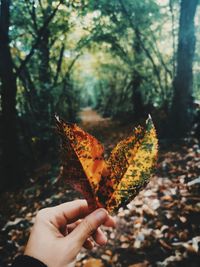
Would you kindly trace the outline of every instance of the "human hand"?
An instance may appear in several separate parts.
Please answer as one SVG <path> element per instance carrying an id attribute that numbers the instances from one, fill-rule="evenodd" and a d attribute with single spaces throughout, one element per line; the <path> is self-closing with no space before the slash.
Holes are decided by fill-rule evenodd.
<path id="1" fill-rule="evenodd" d="M 39 211 L 36 217 L 35 223 L 32 229 L 25 252 L 24 254 L 38 259 L 49 267 L 65 267 L 70 263 L 74 261 L 77 255 L 83 246 L 90 249 L 92 248 L 94 244 L 91 240 L 91 236 L 97 244 L 102 245 L 106 244 L 107 238 L 98 226 L 104 225 L 110 227 L 114 227 L 115 223 L 112 217 L 108 215 L 107 210 L 100 208 L 88 215 L 89 212 L 87 202 L 84 200 L 76 200 L 71 202 L 66 203 L 50 208 L 46 208 Z M 83 220 L 79 220 L 83 218 Z"/>

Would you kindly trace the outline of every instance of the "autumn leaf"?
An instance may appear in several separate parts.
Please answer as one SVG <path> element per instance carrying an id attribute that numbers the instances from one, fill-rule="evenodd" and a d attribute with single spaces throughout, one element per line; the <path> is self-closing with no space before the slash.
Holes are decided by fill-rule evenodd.
<path id="1" fill-rule="evenodd" d="M 62 150 L 61 148 L 63 165 L 62 169 L 61 178 L 66 180 L 65 181 L 76 190 L 83 194 L 83 196 L 87 199 L 89 207 L 91 208 L 91 210 L 96 208 L 96 202 L 94 193 L 97 186 L 100 180 L 101 176 L 101 170 L 103 167 L 104 161 L 102 157 L 103 153 L 103 148 L 101 144 L 93 137 L 85 132 L 80 128 L 74 124 L 66 123 L 62 120 L 57 117 L 56 118 L 57 129 L 61 137 L 62 141 Z"/>
<path id="2" fill-rule="evenodd" d="M 107 189 L 105 206 L 109 211 L 116 210 L 121 206 L 123 206 L 127 204 L 138 194 L 141 189 L 145 187 L 149 180 L 154 169 L 156 163 L 158 146 L 158 142 L 156 136 L 156 132 L 151 117 L 149 117 L 146 123 L 146 127 L 137 127 L 134 131 L 133 135 L 122 141 L 114 148 L 112 152 L 107 164 L 111 169 L 111 173 L 109 179 L 102 178 L 103 183 Z M 101 186 L 99 189 L 100 193 L 98 194 L 101 195 Z"/>
<path id="3" fill-rule="evenodd" d="M 57 118 L 57 127 L 62 138 L 62 152 L 63 166 L 62 177 L 74 188 L 83 194 L 91 208 L 104 207 L 110 212 L 118 210 L 120 206 L 124 206 L 134 198 L 143 187 L 148 183 L 155 166 L 157 155 L 157 150 L 158 143 L 155 129 L 151 117 L 149 117 L 144 128 L 140 126 L 136 128 L 131 136 L 123 140 L 116 145 L 107 161 L 103 158 L 104 149 L 97 139 L 84 131 L 75 124 L 66 123 Z"/>

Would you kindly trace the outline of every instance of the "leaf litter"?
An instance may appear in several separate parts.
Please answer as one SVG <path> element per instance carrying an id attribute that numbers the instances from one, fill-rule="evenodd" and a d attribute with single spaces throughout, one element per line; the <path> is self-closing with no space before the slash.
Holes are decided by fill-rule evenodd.
<path id="1" fill-rule="evenodd" d="M 147 186 L 133 201 L 128 204 L 127 208 L 120 208 L 117 215 L 117 229 L 111 229 L 104 228 L 108 237 L 108 244 L 104 247 L 97 247 L 93 250 L 88 252 L 84 248 L 79 255 L 75 266 L 79 267 L 96 266 L 117 266 L 139 267 L 154 266 L 162 267 L 169 266 L 186 266 L 195 267 L 200 266 L 200 189 L 199 177 L 200 175 L 200 150 L 199 145 L 195 139 L 191 139 L 180 144 L 169 145 L 162 143 L 158 161 L 158 167 L 156 173 Z M 11 263 L 16 255 L 23 253 L 34 218 L 38 210 L 44 207 L 56 205 L 63 202 L 73 200 L 81 196 L 69 188 L 66 189 L 61 183 L 58 184 L 54 178 L 50 179 L 44 179 L 38 183 L 34 183 L 35 178 L 38 182 L 37 177 L 31 177 L 31 182 L 18 192 L 14 193 L 5 193 L 0 196 L 0 223 L 1 227 L 0 250 L 0 266 L 4 266 Z M 129 126 L 123 128 L 118 124 L 112 124 L 109 120 L 102 127 L 98 126 L 84 125 L 85 129 L 91 132 L 103 141 L 106 149 L 106 153 L 110 153 L 114 144 L 124 137 L 130 130 Z M 45 175 L 41 172 L 40 176 Z"/>

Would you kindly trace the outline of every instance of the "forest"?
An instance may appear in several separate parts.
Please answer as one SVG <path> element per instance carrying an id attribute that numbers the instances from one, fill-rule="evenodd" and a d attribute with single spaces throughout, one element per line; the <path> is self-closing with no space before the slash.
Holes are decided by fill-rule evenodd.
<path id="1" fill-rule="evenodd" d="M 155 174 L 146 188 L 124 209 L 120 208 L 117 218 L 119 227 L 112 232 L 106 229 L 109 241 L 106 248 L 97 248 L 90 252 L 82 251 L 75 266 L 119 266 L 139 267 L 156 266 L 186 266 L 197 267 L 200 263 L 200 198 L 199 194 L 200 182 L 200 2 L 196 0 L 67 0 L 0 0 L 0 194 L 0 266 L 4 267 L 12 262 L 13 258 L 23 252 L 33 220 L 38 210 L 47 206 L 51 206 L 82 197 L 58 179 L 61 167 L 60 152 L 60 139 L 56 129 L 55 114 L 69 122 L 76 123 L 96 137 L 104 144 L 106 157 L 119 141 L 129 134 L 135 126 L 145 121 L 150 113 L 155 125 L 159 142 L 159 151 L 157 168 Z"/>

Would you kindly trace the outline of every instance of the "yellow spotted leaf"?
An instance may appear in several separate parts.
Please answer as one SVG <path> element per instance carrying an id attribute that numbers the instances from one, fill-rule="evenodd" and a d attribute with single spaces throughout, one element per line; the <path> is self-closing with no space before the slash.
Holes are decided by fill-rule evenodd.
<path id="1" fill-rule="evenodd" d="M 123 158 L 127 161 L 125 170 L 121 177 L 115 177 L 114 186 L 115 184 L 113 192 L 109 198 L 106 203 L 106 208 L 111 211 L 117 209 L 121 206 L 125 205 L 137 195 L 141 189 L 145 187 L 149 180 L 154 170 L 156 164 L 158 145 L 155 129 L 151 118 L 149 118 L 146 123 L 146 127 L 144 128 L 140 127 L 136 128 L 133 135 L 122 142 L 122 146 L 118 145 L 117 154 L 121 153 Z M 120 164 L 113 162 L 113 165 Z M 110 154 L 116 153 L 114 148 L 114 151 Z"/>
<path id="2" fill-rule="evenodd" d="M 158 145 L 155 128 L 152 121 L 151 117 L 149 117 L 144 127 L 138 126 L 129 137 L 119 142 L 113 150 L 108 160 L 105 160 L 103 156 L 104 152 L 103 146 L 99 143 L 97 139 L 83 130 L 75 124 L 66 123 L 57 118 L 57 127 L 62 139 L 62 154 L 63 164 L 62 177 L 74 188 L 83 194 L 92 210 L 98 207 L 104 207 L 110 212 L 117 211 L 119 207 L 124 206 L 133 199 L 148 182 L 152 174 L 156 164 Z"/>

